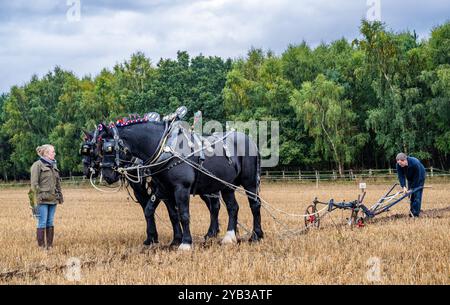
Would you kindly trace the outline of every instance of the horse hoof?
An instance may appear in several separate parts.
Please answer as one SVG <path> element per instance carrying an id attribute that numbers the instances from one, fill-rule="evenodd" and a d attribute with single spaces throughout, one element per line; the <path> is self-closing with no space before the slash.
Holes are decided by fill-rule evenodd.
<path id="1" fill-rule="evenodd" d="M 252 234 L 248 241 L 251 243 L 254 243 L 262 241 L 264 237 L 264 233 L 262 231 L 258 231 L 258 233 L 254 232 Z"/>
<path id="2" fill-rule="evenodd" d="M 213 234 L 206 234 L 204 237 L 204 242 L 208 242 L 210 240 L 217 238 L 218 233 L 217 235 L 217 233 Z"/>
<path id="3" fill-rule="evenodd" d="M 261 237 L 251 237 L 248 241 L 248 242 L 253 243 L 257 243 L 262 241 L 264 239 Z"/>
<path id="4" fill-rule="evenodd" d="M 234 230 L 230 231 L 228 231 L 222 240 L 222 244 L 230 244 L 237 243 L 237 240 L 236 235 Z"/>
<path id="5" fill-rule="evenodd" d="M 179 241 L 173 241 L 170 243 L 170 247 L 176 247 L 180 246 L 181 242 Z"/>
<path id="6" fill-rule="evenodd" d="M 191 244 L 187 244 L 183 243 L 178 247 L 178 250 L 185 251 L 190 251 L 192 248 Z"/>
<path id="7" fill-rule="evenodd" d="M 147 239 L 147 241 L 146 239 L 143 243 L 144 246 L 149 246 L 160 243 L 157 241 Z"/>

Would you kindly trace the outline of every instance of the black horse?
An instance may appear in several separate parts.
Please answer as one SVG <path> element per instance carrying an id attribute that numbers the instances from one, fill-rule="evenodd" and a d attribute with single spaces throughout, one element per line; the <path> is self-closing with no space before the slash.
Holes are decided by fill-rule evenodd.
<path id="1" fill-rule="evenodd" d="M 145 178 L 139 182 L 129 182 L 137 202 L 140 204 L 143 209 L 147 227 L 146 231 L 147 235 L 144 245 L 150 245 L 158 242 L 158 234 L 154 214 L 156 209 L 161 201 L 165 203 L 173 229 L 173 239 L 170 246 L 177 246 L 181 244 L 182 234 L 178 213 L 175 205 L 169 204 L 168 199 L 157 197 L 154 191 L 156 188 L 153 181 L 148 182 Z M 84 131 L 85 137 L 81 147 L 80 154 L 82 155 L 83 169 L 83 173 L 86 178 L 98 177 L 101 169 L 103 153 L 103 143 L 102 136 L 104 133 L 97 130 L 93 132 L 88 132 Z M 207 234 L 205 236 L 205 241 L 211 238 L 216 238 L 220 230 L 219 229 L 218 215 L 220 208 L 220 202 L 217 193 L 212 196 L 201 196 L 210 211 L 211 221 Z M 123 166 L 131 166 L 133 158 L 128 154 L 120 152 L 120 164 Z M 137 175 L 137 170 L 131 170 L 130 175 Z"/>
<path id="2" fill-rule="evenodd" d="M 160 196 L 167 198 L 169 203 L 178 209 L 183 230 L 182 243 L 179 248 L 183 250 L 190 249 L 192 242 L 189 223 L 190 219 L 189 208 L 190 193 L 204 195 L 220 192 L 226 204 L 229 217 L 227 232 L 223 242 L 231 242 L 236 241 L 238 206 L 235 196 L 235 189 L 231 185 L 244 186 L 253 216 L 253 231 L 249 241 L 257 241 L 263 238 L 263 232 L 261 227 L 260 202 L 258 195 L 260 180 L 260 155 L 254 142 L 245 134 L 237 132 L 231 132 L 224 136 L 231 147 L 233 152 L 231 156 L 213 154 L 204 158 L 201 165 L 198 157 L 194 155 L 187 156 L 186 163 L 180 156 L 169 158 L 158 166 L 151 169 L 152 180 Z M 146 160 L 145 164 L 152 164 L 155 158 L 159 156 L 163 148 L 162 144 L 167 131 L 167 122 L 147 122 L 143 124 L 120 126 L 113 125 L 109 127 L 103 126 L 105 133 L 103 137 L 104 141 L 113 147 L 108 154 L 103 155 L 101 170 L 106 181 L 111 184 L 119 180 L 121 175 L 117 170 L 117 159 L 118 151 L 122 151 L 142 160 Z M 146 208 L 146 215 L 154 214 L 154 208 L 150 201 Z M 195 169 L 194 161 L 202 170 Z"/>

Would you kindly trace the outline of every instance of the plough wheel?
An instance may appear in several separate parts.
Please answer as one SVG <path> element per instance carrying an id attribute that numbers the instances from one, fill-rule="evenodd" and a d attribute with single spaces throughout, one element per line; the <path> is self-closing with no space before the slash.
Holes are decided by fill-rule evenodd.
<path id="1" fill-rule="evenodd" d="M 359 216 L 359 210 L 354 210 L 352 211 L 351 220 L 351 226 L 359 228 L 364 227 L 364 218 Z"/>
<path id="2" fill-rule="evenodd" d="M 305 213 L 306 214 L 310 214 L 307 216 L 305 216 L 305 226 L 309 228 L 310 227 L 312 227 L 319 228 L 320 224 L 320 218 L 319 214 L 309 215 L 317 212 L 317 209 L 315 205 L 309 205 L 306 210 Z"/>
<path id="3" fill-rule="evenodd" d="M 358 228 L 361 228 L 365 226 L 364 219 L 363 217 L 359 217 L 357 220 L 356 225 Z"/>

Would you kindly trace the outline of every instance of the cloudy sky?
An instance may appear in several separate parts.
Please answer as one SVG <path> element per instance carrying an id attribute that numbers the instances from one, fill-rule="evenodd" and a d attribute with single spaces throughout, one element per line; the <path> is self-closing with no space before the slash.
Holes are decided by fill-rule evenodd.
<path id="1" fill-rule="evenodd" d="M 34 74 L 41 76 L 57 65 L 74 72 L 79 76 L 88 74 L 95 75 L 104 67 L 111 68 L 116 62 L 121 62 L 137 51 L 142 51 L 156 64 L 160 58 L 175 58 L 177 50 L 185 50 L 194 56 L 200 54 L 234 58 L 243 57 L 252 46 L 274 51 L 278 55 L 290 44 L 296 44 L 303 40 L 315 47 L 321 42 L 328 42 L 344 37 L 350 40 L 358 36 L 358 28 L 362 18 L 381 18 L 393 31 L 416 30 L 420 38 L 427 38 L 432 28 L 450 19 L 450 6 L 447 1 L 429 0 L 425 1 L 351 0 L 202 0 L 185 1 L 179 0 L 140 0 L 130 1 L 92 0 L 0 0 L 0 92 L 8 92 L 11 85 L 23 85 Z"/>

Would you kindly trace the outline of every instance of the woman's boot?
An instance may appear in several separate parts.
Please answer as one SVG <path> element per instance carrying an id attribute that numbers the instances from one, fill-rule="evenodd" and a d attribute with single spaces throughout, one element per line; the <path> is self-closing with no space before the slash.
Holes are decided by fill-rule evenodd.
<path id="1" fill-rule="evenodd" d="M 45 248 L 45 228 L 37 228 L 37 238 L 38 246 L 44 248 Z"/>
<path id="2" fill-rule="evenodd" d="M 47 227 L 46 230 L 47 247 L 47 249 L 48 249 L 52 248 L 53 244 L 54 230 L 54 226 L 50 226 L 52 227 Z"/>

